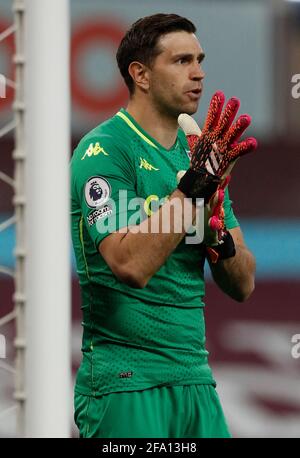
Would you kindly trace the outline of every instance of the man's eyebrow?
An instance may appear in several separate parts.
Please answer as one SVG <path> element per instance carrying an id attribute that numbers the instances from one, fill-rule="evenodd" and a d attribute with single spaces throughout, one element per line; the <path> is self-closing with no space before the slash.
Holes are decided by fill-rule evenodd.
<path id="1" fill-rule="evenodd" d="M 198 60 L 199 62 L 203 61 L 205 57 L 205 53 L 203 52 L 201 52 L 198 56 Z"/>
<path id="2" fill-rule="evenodd" d="M 194 55 L 195 54 L 189 53 L 178 53 L 173 56 L 174 59 L 178 59 L 183 58 L 193 59 Z M 205 54 L 206 53 L 202 52 L 197 56 L 197 59 L 200 63 L 205 58 Z"/>

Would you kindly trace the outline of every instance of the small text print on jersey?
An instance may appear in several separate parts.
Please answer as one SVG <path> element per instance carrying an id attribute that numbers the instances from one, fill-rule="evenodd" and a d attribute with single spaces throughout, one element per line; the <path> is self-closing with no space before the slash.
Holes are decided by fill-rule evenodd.
<path id="1" fill-rule="evenodd" d="M 92 142 L 89 146 L 85 153 L 81 159 L 82 160 L 83 160 L 87 157 L 96 156 L 102 153 L 103 154 L 106 156 L 110 156 L 109 155 L 100 144 L 98 141 L 95 145 Z"/>
<path id="2" fill-rule="evenodd" d="M 120 378 L 131 378 L 133 374 L 133 372 L 131 371 L 127 371 L 129 372 L 121 372 L 119 375 Z"/>
<path id="3" fill-rule="evenodd" d="M 110 184 L 103 178 L 98 176 L 94 176 L 87 181 L 85 185 L 85 198 L 87 205 L 91 208 L 96 208 L 102 205 L 107 202 L 110 196 L 111 190 Z"/>
<path id="4" fill-rule="evenodd" d="M 110 216 L 112 215 L 113 211 L 110 205 L 106 204 L 104 206 L 95 210 L 87 217 L 87 221 L 89 225 L 90 226 L 94 225 L 97 221 Z"/>
<path id="5" fill-rule="evenodd" d="M 146 160 L 142 158 L 140 158 L 140 168 L 144 168 L 145 170 L 154 171 L 152 170 L 158 171 L 159 169 L 154 167 L 153 165 L 152 165 Z"/>

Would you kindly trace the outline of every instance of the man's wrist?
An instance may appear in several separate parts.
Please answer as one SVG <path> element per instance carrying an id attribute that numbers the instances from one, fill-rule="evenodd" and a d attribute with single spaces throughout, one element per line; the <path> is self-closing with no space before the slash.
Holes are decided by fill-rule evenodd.
<path id="1" fill-rule="evenodd" d="M 185 194 L 188 198 L 192 198 L 193 203 L 195 204 L 197 198 L 203 198 L 205 205 L 209 201 L 213 194 L 215 193 L 220 182 L 220 178 L 207 172 L 206 170 L 202 170 L 196 171 L 191 168 L 183 175 L 178 185 L 178 189 Z"/>
<path id="2" fill-rule="evenodd" d="M 236 252 L 235 245 L 234 241 L 229 231 L 226 230 L 223 237 L 222 241 L 217 245 L 209 247 L 206 247 L 207 252 L 210 259 L 212 263 L 217 263 L 218 261 L 228 259 L 235 256 Z"/>

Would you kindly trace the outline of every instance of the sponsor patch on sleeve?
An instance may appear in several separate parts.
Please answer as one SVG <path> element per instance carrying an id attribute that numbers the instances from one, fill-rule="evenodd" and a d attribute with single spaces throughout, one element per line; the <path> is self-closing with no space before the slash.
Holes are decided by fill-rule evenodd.
<path id="1" fill-rule="evenodd" d="M 113 211 L 111 205 L 109 204 L 105 204 L 104 206 L 93 211 L 87 218 L 88 225 L 91 226 L 95 224 L 96 222 L 112 215 Z"/>
<path id="2" fill-rule="evenodd" d="M 99 176 L 93 176 L 86 182 L 84 191 L 85 195 L 85 199 L 87 204 L 90 208 L 95 208 L 103 206 L 109 199 L 111 194 L 111 187 L 107 180 Z"/>

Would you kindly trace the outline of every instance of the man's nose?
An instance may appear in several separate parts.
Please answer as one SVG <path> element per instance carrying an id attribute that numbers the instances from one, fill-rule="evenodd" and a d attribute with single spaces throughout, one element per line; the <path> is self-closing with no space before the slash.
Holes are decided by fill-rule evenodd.
<path id="1" fill-rule="evenodd" d="M 196 63 L 193 67 L 192 71 L 191 72 L 191 79 L 199 81 L 199 80 L 203 80 L 205 76 L 205 72 L 203 71 L 202 66 L 198 63 Z"/>

